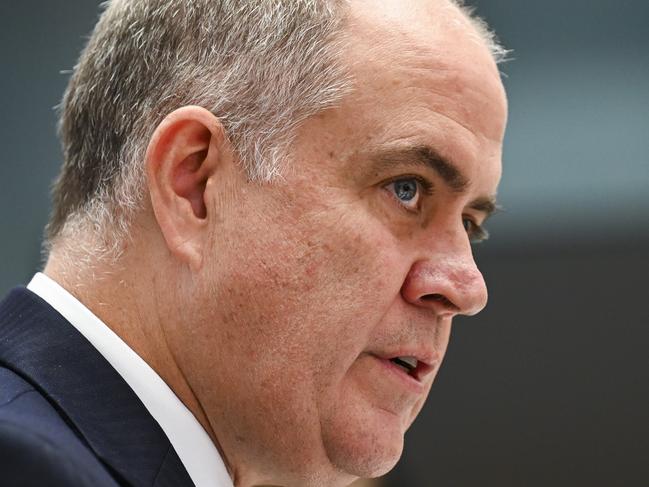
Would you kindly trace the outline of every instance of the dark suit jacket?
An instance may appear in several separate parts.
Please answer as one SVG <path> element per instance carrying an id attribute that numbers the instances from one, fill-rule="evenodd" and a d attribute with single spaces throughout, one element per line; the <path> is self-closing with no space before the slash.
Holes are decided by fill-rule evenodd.
<path id="1" fill-rule="evenodd" d="M 15 288 L 0 305 L 0 487 L 111 487 L 122 486 L 145 487 L 189 487 L 194 485 L 165 434 L 124 380 L 87 340 L 55 310 L 39 297 L 25 288 Z"/>

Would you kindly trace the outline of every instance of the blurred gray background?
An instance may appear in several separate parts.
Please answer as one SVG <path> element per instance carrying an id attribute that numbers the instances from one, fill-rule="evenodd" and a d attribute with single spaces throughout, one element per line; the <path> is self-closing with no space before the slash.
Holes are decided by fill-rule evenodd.
<path id="1" fill-rule="evenodd" d="M 645 0 L 471 0 L 516 58 L 502 67 L 511 105 L 500 198 L 507 211 L 495 217 L 490 226 L 492 239 L 475 250 L 490 287 L 490 306 L 477 318 L 457 321 L 448 355 L 426 407 L 408 435 L 402 462 L 382 483 L 387 486 L 592 487 L 649 486 L 649 36 L 649 3 Z M 55 110 L 76 57 L 97 17 L 99 2 L 84 0 L 0 2 L 0 232 L 0 293 L 28 280 L 40 264 L 40 240 L 49 209 L 49 187 L 62 160 L 55 133 Z"/>

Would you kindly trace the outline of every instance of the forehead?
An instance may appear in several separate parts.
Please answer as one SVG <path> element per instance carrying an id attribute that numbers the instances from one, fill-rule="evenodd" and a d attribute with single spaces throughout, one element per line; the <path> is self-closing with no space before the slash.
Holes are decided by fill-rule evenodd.
<path id="1" fill-rule="evenodd" d="M 489 50 L 469 20 L 456 7 L 445 1 L 428 2 L 413 0 L 406 2 L 387 0 L 378 11 L 374 2 L 354 2 L 349 18 L 348 45 L 344 59 L 349 65 L 355 85 L 354 93 L 345 100 L 340 107 L 326 114 L 331 123 L 329 127 L 345 127 L 341 140 L 346 140 L 350 151 L 358 150 L 359 137 L 364 145 L 391 145 L 406 142 L 421 145 L 433 145 L 437 151 L 453 160 L 466 161 L 491 160 L 491 186 L 495 186 L 500 175 L 500 153 L 506 121 L 507 104 L 499 73 Z"/>
<path id="2" fill-rule="evenodd" d="M 430 147 L 446 159 L 454 162 L 472 182 L 473 189 L 483 195 L 494 195 L 500 178 L 502 141 L 506 122 L 507 104 L 499 73 L 489 50 L 471 24 L 456 7 L 445 1 L 384 0 L 379 11 L 374 1 L 359 0 L 351 3 L 343 58 L 351 72 L 354 89 L 337 107 L 326 110 L 308 120 L 299 130 L 295 146 L 301 167 L 312 166 L 304 161 L 316 161 L 309 176 L 316 177 L 318 172 L 360 171 L 359 162 L 365 160 L 364 154 L 383 150 L 387 152 L 404 147 Z"/>
<path id="3" fill-rule="evenodd" d="M 369 99 L 379 97 L 382 103 L 423 105 L 493 140 L 501 140 L 504 132 L 507 110 L 506 98 L 497 67 L 486 44 L 469 19 L 455 6 L 446 1 L 414 0 L 403 1 L 387 0 L 380 11 L 366 7 L 374 2 L 357 2 L 350 15 L 349 31 L 350 41 L 347 58 L 357 84 L 356 101 L 363 101 L 363 94 Z"/>

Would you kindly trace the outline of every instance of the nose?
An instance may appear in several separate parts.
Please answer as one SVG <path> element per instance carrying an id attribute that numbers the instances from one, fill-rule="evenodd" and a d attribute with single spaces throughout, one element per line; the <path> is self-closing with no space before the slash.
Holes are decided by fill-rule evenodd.
<path id="1" fill-rule="evenodd" d="M 402 287 L 401 294 L 406 301 L 414 305 L 433 310 L 438 316 L 474 315 L 481 311 L 486 305 L 488 296 L 485 282 L 481 273 L 478 269 L 469 248 L 461 255 L 450 253 L 433 253 L 428 257 L 416 261 L 411 267 Z"/>

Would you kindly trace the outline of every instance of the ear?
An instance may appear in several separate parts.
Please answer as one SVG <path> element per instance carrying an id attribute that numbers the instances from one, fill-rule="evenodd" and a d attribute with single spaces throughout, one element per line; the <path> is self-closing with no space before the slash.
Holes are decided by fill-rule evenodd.
<path id="1" fill-rule="evenodd" d="M 209 111 L 197 106 L 187 106 L 174 111 L 165 118 L 156 129 L 150 141 L 145 158 L 147 182 L 154 215 L 170 252 L 193 269 L 199 269 L 202 263 L 203 249 L 208 240 L 210 210 L 206 204 L 205 192 L 208 180 L 213 177 L 224 160 L 231 160 L 232 152 L 221 122 Z"/>

